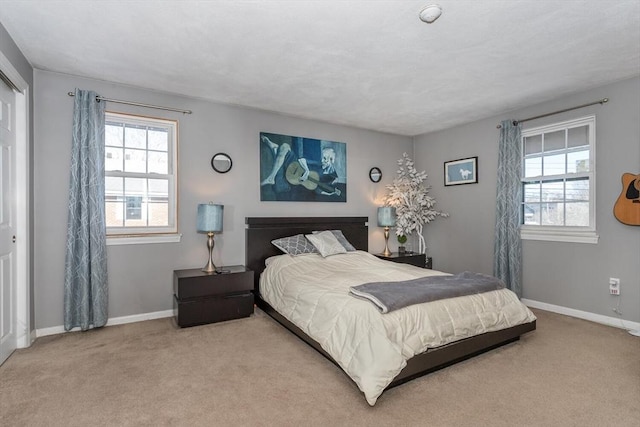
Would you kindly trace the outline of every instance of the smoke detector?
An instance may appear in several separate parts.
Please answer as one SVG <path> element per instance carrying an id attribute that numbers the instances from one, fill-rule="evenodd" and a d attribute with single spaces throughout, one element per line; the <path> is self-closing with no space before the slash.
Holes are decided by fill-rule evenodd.
<path id="1" fill-rule="evenodd" d="M 435 4 L 431 5 L 425 7 L 420 11 L 419 16 L 422 21 L 428 23 L 432 23 L 440 17 L 442 13 L 442 9 L 440 5 Z"/>

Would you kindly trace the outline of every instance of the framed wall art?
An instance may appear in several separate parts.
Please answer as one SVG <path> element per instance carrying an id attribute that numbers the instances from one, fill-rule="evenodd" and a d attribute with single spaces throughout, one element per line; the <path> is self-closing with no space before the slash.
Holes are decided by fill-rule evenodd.
<path id="1" fill-rule="evenodd" d="M 450 161 L 444 163 L 444 185 L 447 186 L 478 183 L 478 156 L 468 158 Z"/>
<path id="2" fill-rule="evenodd" d="M 260 201 L 335 202 L 346 202 L 347 191 L 346 172 L 347 162 L 346 144 L 339 142 L 260 132 Z"/>

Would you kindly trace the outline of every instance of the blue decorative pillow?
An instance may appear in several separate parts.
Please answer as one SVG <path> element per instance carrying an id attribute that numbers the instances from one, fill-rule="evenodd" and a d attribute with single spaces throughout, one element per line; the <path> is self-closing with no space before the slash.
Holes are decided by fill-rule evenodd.
<path id="1" fill-rule="evenodd" d="M 355 251 L 356 251 L 356 248 L 351 244 L 350 243 L 343 234 L 341 230 L 328 230 L 335 236 L 338 241 L 348 252 Z M 314 231 L 311 233 L 315 234 L 320 233 L 320 231 Z"/>
<path id="2" fill-rule="evenodd" d="M 278 239 L 271 241 L 271 243 L 283 252 L 294 256 L 304 254 L 314 253 L 318 253 L 318 251 L 312 243 L 308 241 L 303 234 L 298 234 L 298 235 L 286 237 Z"/>

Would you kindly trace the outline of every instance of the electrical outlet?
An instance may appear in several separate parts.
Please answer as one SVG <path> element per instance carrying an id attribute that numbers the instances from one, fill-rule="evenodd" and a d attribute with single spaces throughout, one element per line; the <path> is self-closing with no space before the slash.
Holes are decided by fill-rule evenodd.
<path id="1" fill-rule="evenodd" d="M 609 281 L 609 286 L 610 294 L 613 295 L 620 295 L 620 279 L 618 278 L 610 278 Z"/>

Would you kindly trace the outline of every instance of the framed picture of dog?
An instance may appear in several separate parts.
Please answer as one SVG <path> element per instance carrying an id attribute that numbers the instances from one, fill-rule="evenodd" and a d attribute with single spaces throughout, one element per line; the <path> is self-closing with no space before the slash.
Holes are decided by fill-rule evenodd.
<path id="1" fill-rule="evenodd" d="M 478 183 L 478 156 L 450 161 L 444 163 L 444 185 L 447 186 Z"/>

